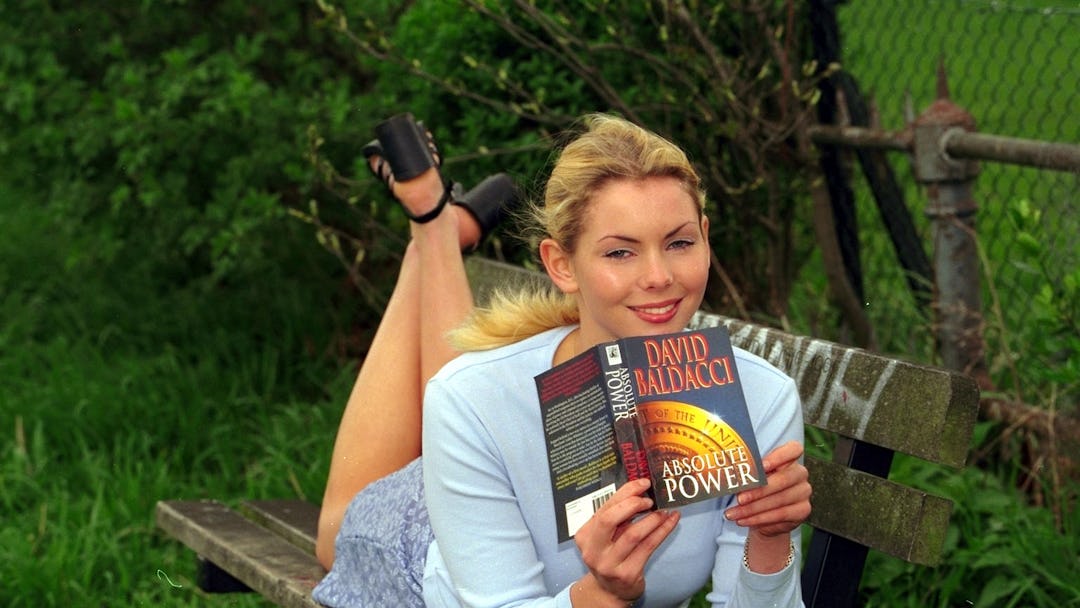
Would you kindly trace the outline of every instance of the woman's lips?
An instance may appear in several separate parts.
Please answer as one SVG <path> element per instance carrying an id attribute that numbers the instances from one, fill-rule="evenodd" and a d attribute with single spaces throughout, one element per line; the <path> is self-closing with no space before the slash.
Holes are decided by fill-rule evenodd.
<path id="1" fill-rule="evenodd" d="M 654 303 L 638 306 L 631 306 L 630 309 L 640 318 L 650 323 L 664 323 L 671 320 L 676 314 L 680 300 L 677 299 L 659 303 Z"/>

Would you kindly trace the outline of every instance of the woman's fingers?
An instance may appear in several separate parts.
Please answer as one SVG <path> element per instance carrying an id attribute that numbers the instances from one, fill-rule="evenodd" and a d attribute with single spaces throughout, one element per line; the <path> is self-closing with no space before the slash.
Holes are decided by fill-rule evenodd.
<path id="1" fill-rule="evenodd" d="M 642 572 L 648 560 L 655 551 L 673 531 L 679 521 L 680 515 L 678 510 L 653 512 L 633 523 L 620 541 L 624 542 L 628 551 L 622 559 L 623 564 L 635 571 Z"/>
<path id="2" fill-rule="evenodd" d="M 584 561 L 602 588 L 619 597 L 638 597 L 644 590 L 644 567 L 653 553 L 673 531 L 679 519 L 679 512 L 648 512 L 654 502 L 643 493 L 649 488 L 649 480 L 638 480 L 625 484 L 574 536 Z"/>
<path id="3" fill-rule="evenodd" d="M 624 484 L 593 516 L 582 528 L 575 537 L 580 539 L 584 531 L 586 538 L 595 537 L 612 540 L 621 534 L 622 529 L 634 516 L 651 508 L 653 503 L 651 499 L 644 495 L 650 485 L 648 479 L 639 479 Z"/>
<path id="4" fill-rule="evenodd" d="M 811 509 L 810 503 L 811 489 L 808 483 L 791 485 L 783 491 L 728 510 L 727 517 L 741 526 L 752 527 L 775 526 L 768 531 L 774 534 L 788 531 L 804 521 L 809 516 Z"/>
<path id="5" fill-rule="evenodd" d="M 751 527 L 766 535 L 774 535 L 789 532 L 802 523 L 810 515 L 812 490 L 807 469 L 799 461 L 803 453 L 802 445 L 797 442 L 788 442 L 769 453 L 763 460 L 768 481 L 767 485 L 740 493 L 736 505 L 725 512 L 726 517 L 741 526 Z"/>
<path id="6" fill-rule="evenodd" d="M 802 444 L 796 441 L 789 441 L 773 450 L 763 458 L 763 467 L 767 475 L 776 470 L 781 469 L 787 465 L 796 462 L 803 456 L 804 450 Z"/>

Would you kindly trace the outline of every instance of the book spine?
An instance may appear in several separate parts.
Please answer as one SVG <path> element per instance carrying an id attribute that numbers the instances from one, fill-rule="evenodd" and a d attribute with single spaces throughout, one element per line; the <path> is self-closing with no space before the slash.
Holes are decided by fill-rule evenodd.
<path id="1" fill-rule="evenodd" d="M 625 477 L 624 482 L 650 476 L 647 456 L 638 420 L 637 406 L 631 379 L 630 371 L 625 359 L 625 350 L 621 344 L 614 342 L 602 345 L 601 365 L 604 375 L 604 385 L 608 399 L 618 453 Z M 648 492 L 651 497 L 652 490 Z"/>

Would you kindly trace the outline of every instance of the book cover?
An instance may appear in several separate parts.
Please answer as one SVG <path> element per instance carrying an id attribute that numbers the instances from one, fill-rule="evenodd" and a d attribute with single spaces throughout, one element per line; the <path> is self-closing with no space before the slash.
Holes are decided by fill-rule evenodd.
<path id="1" fill-rule="evenodd" d="M 665 335 L 622 340 L 633 386 L 639 426 L 652 478 L 657 508 L 675 507 L 764 485 L 765 481 L 761 459 L 727 330 L 722 326 Z"/>
<path id="2" fill-rule="evenodd" d="M 677 507 L 763 485 L 762 465 L 727 330 L 719 326 L 665 335 L 628 338 L 597 346 L 536 377 L 547 446 L 560 542 L 570 539 L 623 482 L 647 475 L 652 477 L 652 495 L 657 509 Z"/>

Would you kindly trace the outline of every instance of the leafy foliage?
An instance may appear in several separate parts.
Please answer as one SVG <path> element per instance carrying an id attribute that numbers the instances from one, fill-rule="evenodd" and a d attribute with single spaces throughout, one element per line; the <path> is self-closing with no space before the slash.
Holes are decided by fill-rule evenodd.
<path id="1" fill-rule="evenodd" d="M 1017 250 L 1009 262 L 1025 280 L 1025 286 L 1033 295 L 1026 317 L 1026 327 L 1020 336 L 1007 336 L 1013 344 L 1009 351 L 1021 353 L 1038 364 L 1021 366 L 1029 373 L 1020 377 L 1015 361 L 998 361 L 1004 370 L 1010 370 L 1018 398 L 1024 401 L 1059 404 L 1064 407 L 1066 413 L 1078 413 L 1075 408 L 1080 401 L 1080 296 L 1080 263 L 1067 257 L 1055 257 L 1040 237 L 1043 220 L 1041 212 L 1026 199 L 1019 199 L 1009 206 L 1009 219 L 1015 231 Z M 1021 337 L 1035 336 L 1039 339 L 1028 339 L 1022 344 L 1015 344 Z"/>
<path id="2" fill-rule="evenodd" d="M 1080 606 L 1080 564 L 1075 557 L 1080 551 L 1080 511 L 1073 509 L 1058 530 L 1051 511 L 1028 506 L 1015 488 L 1010 488 L 1003 479 L 971 466 L 959 472 L 922 466 L 916 458 L 901 458 L 895 463 L 893 475 L 953 501 L 956 505 L 946 543 L 943 563 L 935 568 L 918 567 L 884 555 L 870 553 L 863 579 L 863 591 L 867 606 Z M 993 432 L 992 425 L 983 423 L 978 430 L 980 444 Z"/>
<path id="3" fill-rule="evenodd" d="M 67 264 L 74 271 L 102 264 L 153 264 L 173 279 L 223 278 L 235 271 L 254 271 L 279 237 L 284 205 L 297 205 L 311 190 L 311 169 L 304 156 L 307 124 L 315 123 L 338 137 L 349 138 L 354 96 L 365 80 L 337 70 L 329 44 L 310 24 L 309 8 L 301 4 L 254 7 L 245 2 L 183 3 L 112 2 L 107 10 L 78 6 L 52 11 L 33 1 L 7 2 L 0 28 L 0 132 L 5 143 L 0 149 L 4 175 L 24 190 L 45 193 L 61 237 L 80 243 Z"/>
<path id="4" fill-rule="evenodd" d="M 718 309 L 738 303 L 743 314 L 752 311 L 784 316 L 789 289 L 803 256 L 795 236 L 808 231 L 806 218 L 799 215 L 799 201 L 805 200 L 813 160 L 795 141 L 813 108 L 818 67 L 802 61 L 802 39 L 793 24 L 802 22 L 794 3 L 759 0 L 718 4 L 611 1 L 586 3 L 465 1 L 452 3 L 420 0 L 395 15 L 370 18 L 350 7 L 321 2 L 329 24 L 367 57 L 381 62 L 379 98 L 394 111 L 409 110 L 430 121 L 450 156 L 483 157 L 497 162 L 480 163 L 488 173 L 497 166 L 531 178 L 542 174 L 548 155 L 534 152 L 586 111 L 613 111 L 664 134 L 686 148 L 698 166 L 716 206 L 711 210 L 712 242 L 727 281 L 715 281 L 709 298 Z M 525 151 L 524 158 L 493 156 L 492 149 Z"/>

